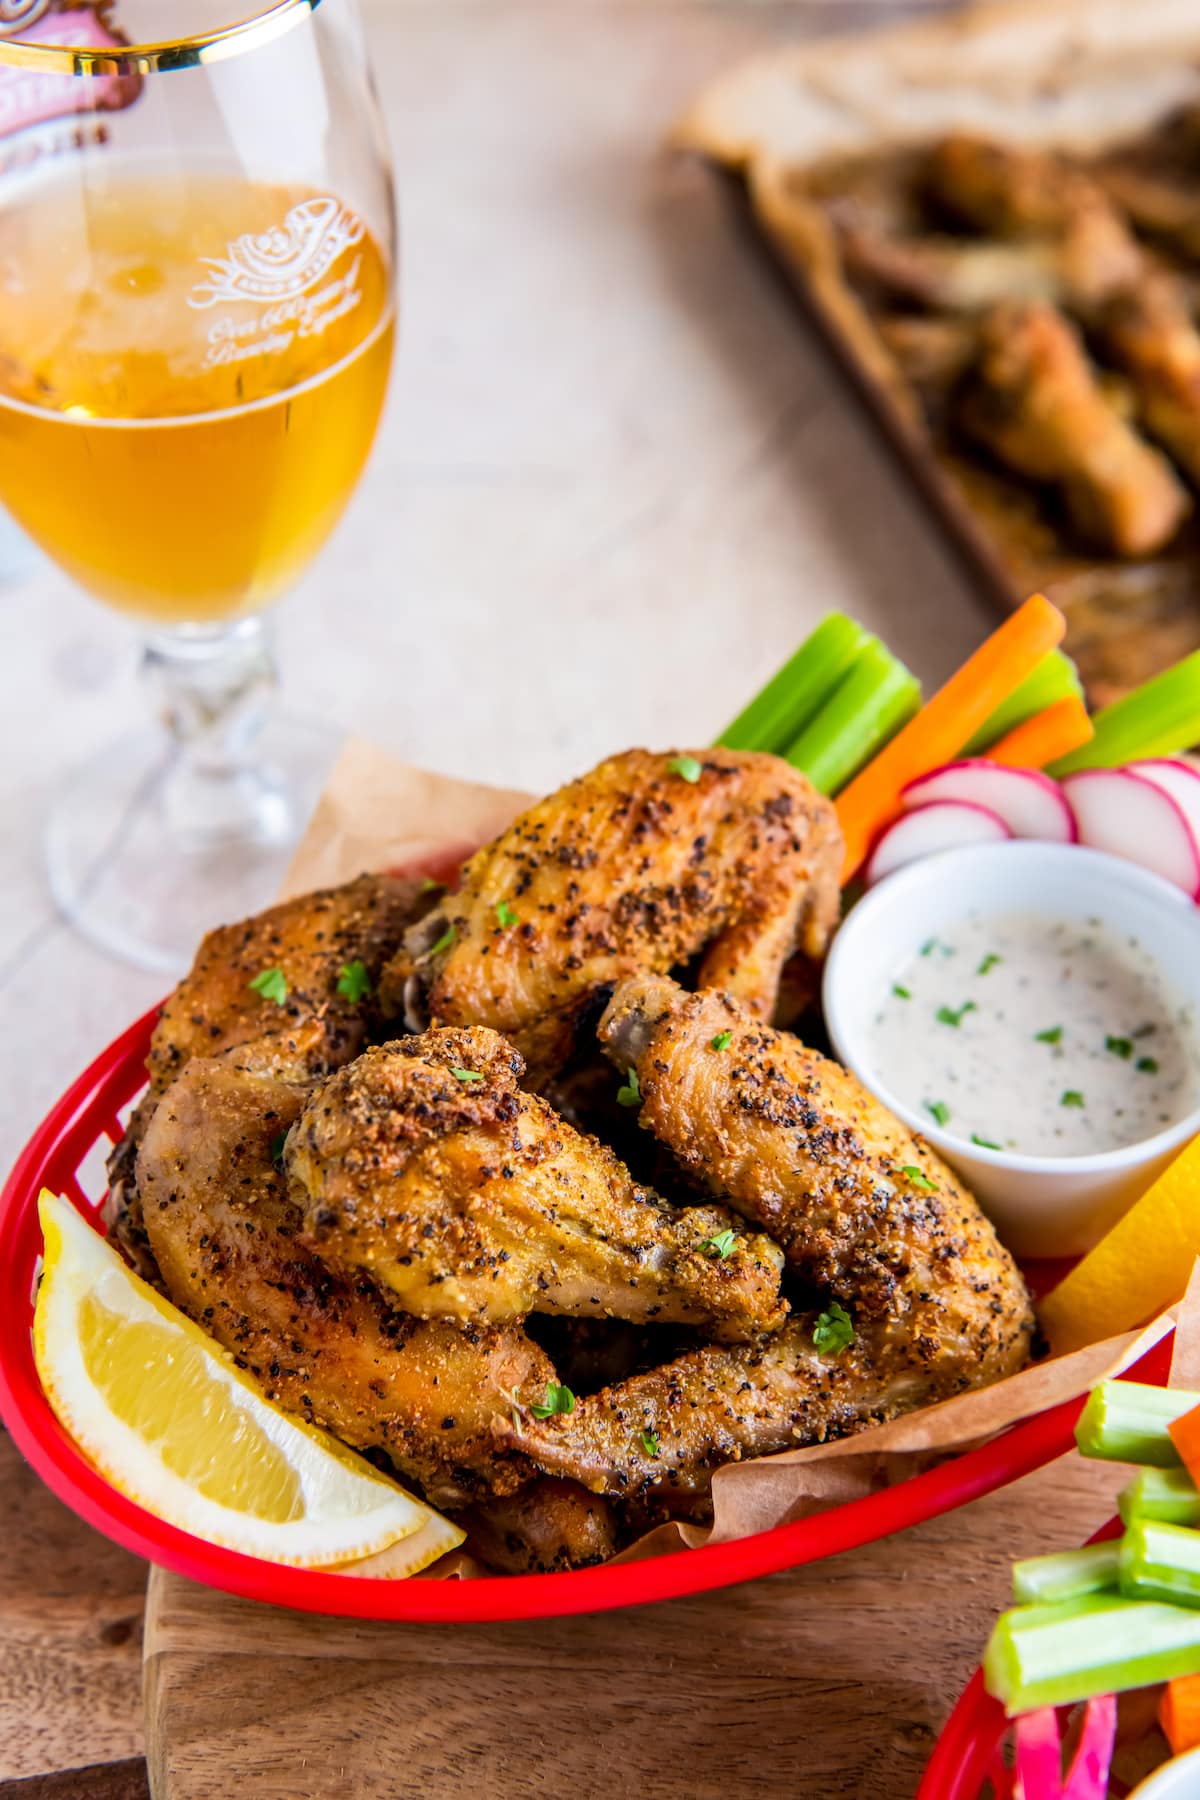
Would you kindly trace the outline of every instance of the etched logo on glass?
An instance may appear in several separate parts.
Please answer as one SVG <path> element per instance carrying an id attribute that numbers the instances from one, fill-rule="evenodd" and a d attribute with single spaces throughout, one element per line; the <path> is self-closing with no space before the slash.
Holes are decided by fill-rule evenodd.
<path id="1" fill-rule="evenodd" d="M 266 305 L 303 294 L 323 277 L 345 250 L 361 241 L 365 230 L 359 218 L 334 198 L 320 197 L 295 204 L 286 214 L 283 224 L 260 234 L 245 233 L 229 244 L 226 257 L 203 257 L 209 274 L 193 288 L 187 304 L 203 310 L 224 301 L 251 301 Z"/>

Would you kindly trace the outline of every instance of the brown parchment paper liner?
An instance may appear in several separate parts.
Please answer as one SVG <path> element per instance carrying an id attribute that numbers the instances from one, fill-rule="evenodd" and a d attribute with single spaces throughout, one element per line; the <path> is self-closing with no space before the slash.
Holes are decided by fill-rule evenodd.
<path id="1" fill-rule="evenodd" d="M 723 1467 L 713 1482 L 714 1520 L 710 1528 L 677 1523 L 658 1527 L 621 1553 L 621 1562 L 747 1536 L 908 1478 L 946 1455 L 970 1448 L 1021 1420 L 1082 1393 L 1128 1366 L 1170 1330 L 1180 1312 L 1189 1326 L 1178 1347 L 1176 1384 L 1200 1386 L 1200 1277 L 1194 1277 L 1186 1300 L 1138 1330 L 1101 1341 L 1065 1356 L 1043 1361 L 987 1389 L 970 1392 L 843 1440 Z M 344 881 L 365 870 L 415 867 L 442 872 L 508 824 L 528 801 L 527 795 L 407 767 L 363 740 L 351 738 L 337 761 L 283 886 L 285 896 Z M 403 1555 L 403 1544 L 344 1571 L 362 1576 L 386 1577 Z M 458 1554 L 439 1561 L 431 1579 L 486 1573 L 471 1558 Z"/>

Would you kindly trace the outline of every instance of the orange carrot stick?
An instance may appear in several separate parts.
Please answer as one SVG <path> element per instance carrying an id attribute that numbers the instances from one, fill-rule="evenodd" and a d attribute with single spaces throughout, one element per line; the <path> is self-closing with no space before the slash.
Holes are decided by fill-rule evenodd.
<path id="1" fill-rule="evenodd" d="M 988 759 L 1010 767 L 1041 769 L 1087 743 L 1095 733 L 1085 706 L 1078 696 L 1071 695 L 1056 702 L 1016 726 L 983 753 Z"/>
<path id="2" fill-rule="evenodd" d="M 1174 1678 L 1168 1682 L 1159 1703 L 1158 1714 L 1159 1723 L 1175 1756 L 1200 1745 L 1200 1674 Z"/>
<path id="3" fill-rule="evenodd" d="M 849 880 L 862 864 L 878 831 L 900 810 L 900 792 L 909 781 L 952 759 L 1016 686 L 1030 674 L 1038 661 L 1060 642 L 1065 632 L 1065 620 L 1058 610 L 1038 593 L 1026 601 L 963 665 L 837 798 L 837 810 L 845 842 L 842 882 Z"/>
<path id="4" fill-rule="evenodd" d="M 1194 1483 L 1200 1484 L 1200 1405 L 1170 1422 L 1168 1428 L 1171 1439 L 1187 1471 Z"/>

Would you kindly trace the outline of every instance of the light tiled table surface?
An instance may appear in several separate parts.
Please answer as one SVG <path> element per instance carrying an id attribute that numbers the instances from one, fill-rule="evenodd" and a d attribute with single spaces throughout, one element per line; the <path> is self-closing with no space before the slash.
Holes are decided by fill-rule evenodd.
<path id="1" fill-rule="evenodd" d="M 705 742 L 831 604 L 854 610 L 929 678 L 941 677 L 980 636 L 988 616 L 778 282 L 739 240 L 727 196 L 707 170 L 658 151 L 659 134 L 699 81 L 770 37 L 878 19 L 894 7 L 536 0 L 366 0 L 371 42 L 398 166 L 404 246 L 402 344 L 381 436 L 368 474 L 335 541 L 277 617 L 290 706 L 337 719 L 414 761 L 511 784 L 545 787 L 627 743 Z M 0 592 L 0 831 L 0 987 L 6 1019 L 0 1092 L 0 1160 L 6 1161 L 67 1080 L 161 989 L 159 981 L 95 952 L 55 918 L 41 866 L 39 832 L 57 781 L 107 739 L 141 718 L 132 634 L 44 563 Z M 0 1553 L 5 1615 L 21 1624 L 0 1669 L 0 1778 L 127 1754 L 137 1743 L 136 1649 L 101 1617 L 138 1588 L 135 1565 L 95 1547 L 95 1593 L 87 1589 L 90 1539 L 6 1461 L 22 1535 Z M 59 1610 L 42 1608 L 41 1548 L 62 1536 Z M 61 1700 L 99 1672 L 109 1686 L 103 1718 Z"/>

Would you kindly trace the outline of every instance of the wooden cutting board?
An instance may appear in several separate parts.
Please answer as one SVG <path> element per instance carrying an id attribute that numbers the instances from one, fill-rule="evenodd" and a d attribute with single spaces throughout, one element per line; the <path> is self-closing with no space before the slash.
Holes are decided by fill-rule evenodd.
<path id="1" fill-rule="evenodd" d="M 1109 1514 L 1124 1471 L 1072 1457 L 958 1513 L 841 1558 L 727 1591 L 633 1611 L 524 1624 L 443 1627 L 322 1620 L 231 1599 L 156 1570 L 149 1584 L 144 1663 L 147 1749 L 153 1800 L 385 1800 L 572 1795 L 576 1800 L 637 1794 L 641 1800 L 735 1800 L 781 1791 L 798 1800 L 899 1800 L 912 1794 L 953 1700 L 977 1663 L 993 1618 L 1005 1603 L 1011 1559 L 1083 1541 Z"/>

